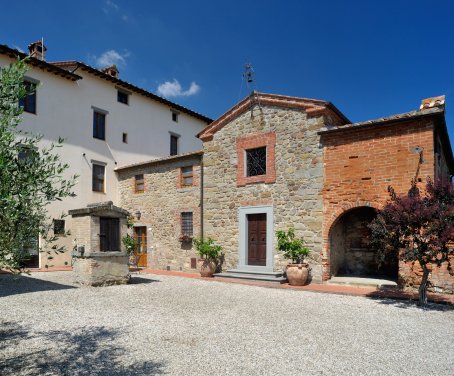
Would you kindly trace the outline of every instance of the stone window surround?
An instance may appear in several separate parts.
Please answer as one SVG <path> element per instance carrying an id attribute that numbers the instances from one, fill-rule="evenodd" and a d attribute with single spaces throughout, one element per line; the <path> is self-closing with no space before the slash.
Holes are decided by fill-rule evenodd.
<path id="1" fill-rule="evenodd" d="M 237 187 L 248 185 L 246 184 L 263 183 L 270 184 L 276 182 L 275 159 L 275 151 L 276 135 L 273 131 L 268 133 L 261 133 L 253 134 L 243 137 L 237 138 L 236 142 L 237 158 L 238 162 L 237 167 Z M 257 176 L 246 176 L 246 150 L 258 148 L 260 147 L 266 147 L 266 174 Z"/>
<path id="2" fill-rule="evenodd" d="M 199 181 L 198 172 L 196 168 L 198 165 L 191 162 L 191 163 L 183 165 L 177 168 L 177 180 L 176 185 L 177 189 L 189 189 L 200 186 L 198 185 Z M 193 177 L 192 185 L 190 186 L 183 186 L 182 183 L 182 168 L 184 168 L 185 167 L 192 167 L 193 169 L 193 174 L 192 179 Z"/>
<path id="3" fill-rule="evenodd" d="M 239 238 L 239 256 L 237 269 L 247 271 L 272 272 L 274 264 L 273 262 L 274 258 L 274 222 L 273 205 L 263 205 L 261 206 L 250 206 L 240 207 L 238 210 Z M 267 216 L 266 255 L 266 266 L 253 266 L 247 264 L 248 256 L 248 241 L 247 236 L 248 232 L 247 225 L 247 214 L 266 214 Z"/>

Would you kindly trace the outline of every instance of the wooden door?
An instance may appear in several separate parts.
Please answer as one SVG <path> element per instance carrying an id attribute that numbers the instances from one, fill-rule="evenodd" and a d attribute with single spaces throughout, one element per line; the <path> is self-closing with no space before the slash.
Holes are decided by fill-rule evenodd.
<path id="1" fill-rule="evenodd" d="M 266 266 L 266 225 L 266 214 L 265 213 L 261 214 L 250 214 L 247 216 L 248 222 L 248 265 Z"/>
<path id="2" fill-rule="evenodd" d="M 135 234 L 135 238 L 137 242 L 136 254 L 137 260 L 137 266 L 140 267 L 147 267 L 147 236 L 146 227 L 144 226 L 142 227 L 136 227 L 134 228 Z"/>
<path id="3" fill-rule="evenodd" d="M 100 231 L 99 235 L 100 239 L 100 251 L 103 252 L 120 251 L 120 235 L 119 218 L 100 217 Z"/>

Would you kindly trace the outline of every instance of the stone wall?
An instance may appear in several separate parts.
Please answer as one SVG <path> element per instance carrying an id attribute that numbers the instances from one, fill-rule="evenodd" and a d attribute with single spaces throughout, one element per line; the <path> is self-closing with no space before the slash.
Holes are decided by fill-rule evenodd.
<path id="1" fill-rule="evenodd" d="M 182 243 L 179 239 L 181 233 L 180 212 L 193 212 L 194 236 L 200 236 L 200 173 L 201 153 L 171 158 L 118 171 L 119 183 L 120 205 L 132 213 L 141 212 L 140 220 L 135 219 L 135 226 L 147 226 L 147 247 L 148 255 L 147 259 L 149 268 L 188 271 L 192 270 L 190 260 L 197 257 L 191 242 Z M 181 188 L 180 179 L 181 179 L 180 168 L 193 165 L 194 182 L 192 187 Z M 134 193 L 134 178 L 135 174 L 144 174 L 145 184 L 145 191 L 141 193 Z"/>
<path id="2" fill-rule="evenodd" d="M 238 211 L 241 206 L 273 205 L 274 231 L 294 227 L 298 236 L 303 236 L 312 252 L 311 259 L 312 273 L 314 281 L 321 281 L 321 265 L 323 204 L 320 192 L 323 187 L 323 150 L 320 145 L 318 131 L 326 122 L 325 116 L 309 117 L 304 110 L 255 105 L 252 111 L 248 111 L 229 122 L 214 134 L 212 140 L 204 141 L 204 220 L 205 236 L 211 236 L 222 246 L 225 253 L 225 263 L 222 269 L 235 268 L 238 262 L 239 238 L 239 226 Z M 249 183 L 243 179 L 238 180 L 237 176 L 239 167 L 238 144 L 244 144 L 244 140 L 250 142 L 252 147 L 259 145 L 261 137 L 263 142 L 271 142 L 275 137 L 274 156 L 274 177 Z M 281 270 L 288 263 L 275 251 L 274 258 L 274 270 Z M 277 242 L 274 237 L 274 249 Z"/>

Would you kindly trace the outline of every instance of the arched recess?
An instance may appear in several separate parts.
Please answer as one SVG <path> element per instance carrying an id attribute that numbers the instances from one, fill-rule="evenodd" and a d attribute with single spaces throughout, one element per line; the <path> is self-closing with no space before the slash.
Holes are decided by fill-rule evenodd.
<path id="1" fill-rule="evenodd" d="M 378 259 L 376 252 L 370 247 L 370 230 L 368 226 L 376 216 L 377 212 L 375 208 L 368 206 L 358 206 L 350 209 L 342 213 L 334 220 L 329 231 L 328 239 L 329 271 L 330 276 L 346 276 L 372 278 L 378 278 L 397 279 L 398 267 L 397 258 L 380 265 Z"/>

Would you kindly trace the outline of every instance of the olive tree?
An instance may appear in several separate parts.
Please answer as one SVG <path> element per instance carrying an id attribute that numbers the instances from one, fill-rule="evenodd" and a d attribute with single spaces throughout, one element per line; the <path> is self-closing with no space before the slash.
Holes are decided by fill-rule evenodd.
<path id="1" fill-rule="evenodd" d="M 28 249 L 35 246 L 38 233 L 41 238 L 41 252 L 45 249 L 47 253 L 65 251 L 55 243 L 57 239 L 51 230 L 52 222 L 47 213 L 46 209 L 49 204 L 57 200 L 61 200 L 66 197 L 74 196 L 72 189 L 75 183 L 76 176 L 66 179 L 63 175 L 69 166 L 60 160 L 56 150 L 62 146 L 62 138 L 46 147 L 41 144 L 42 136 L 33 134 L 18 128 L 22 120 L 22 109 L 19 105 L 19 100 L 27 94 L 27 90 L 23 82 L 27 67 L 26 61 L 18 60 L 12 64 L 0 69 L 0 269 L 7 269 L 18 272 L 22 269 L 24 260 L 29 256 Z"/>

